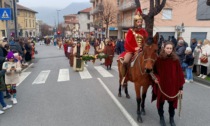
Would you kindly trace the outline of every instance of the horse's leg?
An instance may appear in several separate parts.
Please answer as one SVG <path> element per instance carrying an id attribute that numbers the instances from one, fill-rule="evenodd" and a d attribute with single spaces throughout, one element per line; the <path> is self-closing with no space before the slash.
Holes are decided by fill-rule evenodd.
<path id="1" fill-rule="evenodd" d="M 142 96 L 141 111 L 141 114 L 144 115 L 146 115 L 145 108 L 145 104 L 146 94 L 145 92 Z"/>
<path id="2" fill-rule="evenodd" d="M 142 115 L 146 115 L 145 108 L 145 103 L 146 95 L 148 88 L 148 86 L 144 86 L 143 89 L 142 99 L 141 108 L 141 113 Z"/>
<path id="3" fill-rule="evenodd" d="M 142 119 L 140 109 L 141 98 L 140 97 L 140 87 L 136 82 L 135 84 L 136 97 L 137 105 L 137 121 L 141 123 L 143 122 Z"/>
<path id="4" fill-rule="evenodd" d="M 119 86 L 118 93 L 118 97 L 121 97 L 121 79 L 119 79 Z"/>
<path id="5" fill-rule="evenodd" d="M 125 90 L 126 98 L 130 99 L 130 95 L 128 93 L 128 88 L 127 81 L 124 85 Z"/>

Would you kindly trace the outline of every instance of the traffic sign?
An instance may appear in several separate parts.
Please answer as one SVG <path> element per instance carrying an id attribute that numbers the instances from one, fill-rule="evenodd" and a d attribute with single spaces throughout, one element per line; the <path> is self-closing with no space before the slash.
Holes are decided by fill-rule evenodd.
<path id="1" fill-rule="evenodd" d="M 11 20 L 11 8 L 0 8 L 0 20 Z"/>

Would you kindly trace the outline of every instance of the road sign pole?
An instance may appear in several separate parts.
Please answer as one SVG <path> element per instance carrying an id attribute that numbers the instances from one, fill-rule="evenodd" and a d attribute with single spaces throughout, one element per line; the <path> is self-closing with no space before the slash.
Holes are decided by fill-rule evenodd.
<path id="1" fill-rule="evenodd" d="M 7 36 L 7 40 L 10 40 L 10 30 L 8 25 L 8 21 L 6 19 L 6 30 Z"/>

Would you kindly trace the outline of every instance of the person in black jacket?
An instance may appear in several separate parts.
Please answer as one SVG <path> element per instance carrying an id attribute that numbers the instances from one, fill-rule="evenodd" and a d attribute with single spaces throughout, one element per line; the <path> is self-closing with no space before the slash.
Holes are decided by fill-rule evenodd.
<path id="1" fill-rule="evenodd" d="M 186 81 L 184 82 L 190 83 L 188 82 L 193 82 L 193 74 L 192 73 L 194 61 L 194 57 L 192 55 L 192 51 L 191 47 L 187 47 L 185 51 L 186 56 L 185 54 L 184 64 L 185 62 L 187 65 L 186 70 L 185 68 L 186 76 Z"/>

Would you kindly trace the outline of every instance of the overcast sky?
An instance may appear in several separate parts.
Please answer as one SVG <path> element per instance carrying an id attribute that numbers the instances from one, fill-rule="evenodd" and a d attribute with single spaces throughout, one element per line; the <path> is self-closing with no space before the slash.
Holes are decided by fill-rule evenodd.
<path id="1" fill-rule="evenodd" d="M 59 8 L 63 8 L 69 5 L 70 3 L 75 2 L 87 2 L 91 0 L 19 0 L 19 4 L 20 4 L 27 7 L 46 7 Z"/>

